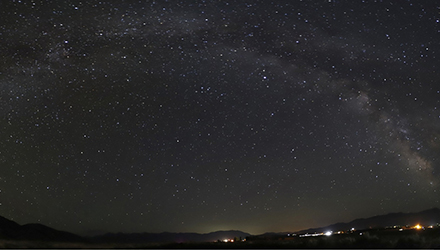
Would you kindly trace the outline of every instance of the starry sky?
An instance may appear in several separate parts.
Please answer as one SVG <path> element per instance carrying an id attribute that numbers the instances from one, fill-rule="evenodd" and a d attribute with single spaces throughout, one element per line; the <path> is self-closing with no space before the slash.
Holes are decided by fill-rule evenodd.
<path id="1" fill-rule="evenodd" d="M 34 222 L 77 233 L 98 230 L 114 232 L 206 232 L 234 229 L 252 233 L 293 231 L 392 212 L 414 212 L 440 206 L 440 63 L 440 3 L 434 0 L 369 1 L 365 0 L 302 0 L 245 1 L 233 0 L 143 1 L 5 0 L 0 4 L 0 215 L 22 224 Z"/>

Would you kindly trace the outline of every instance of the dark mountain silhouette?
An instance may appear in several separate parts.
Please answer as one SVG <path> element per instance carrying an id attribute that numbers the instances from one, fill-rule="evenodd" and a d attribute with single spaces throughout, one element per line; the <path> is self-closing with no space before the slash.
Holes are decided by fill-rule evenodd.
<path id="1" fill-rule="evenodd" d="M 12 221 L 0 216 L 0 233 L 1 233 L 10 229 L 15 229 L 19 227 L 20 227 L 20 225 L 13 221 Z"/>
<path id="2" fill-rule="evenodd" d="M 238 238 L 245 238 L 252 235 L 244 232 L 234 230 L 228 231 L 219 231 L 205 234 L 191 233 L 171 233 L 167 232 L 161 233 L 109 233 L 92 237 L 83 237 L 67 232 L 54 229 L 41 224 L 30 224 L 20 225 L 15 222 L 0 216 L 0 239 L 4 240 L 25 241 L 52 242 L 66 242 L 94 244 L 108 243 L 121 244 L 167 243 L 198 242 L 213 242 L 219 240 Z M 435 225 L 440 222 L 440 209 L 435 208 L 416 213 L 394 213 L 367 218 L 357 219 L 347 223 L 337 223 L 324 227 L 307 229 L 297 232 L 298 234 L 330 231 L 348 230 L 352 228 L 359 230 L 373 228 L 382 228 L 397 225 L 403 226 L 420 224 L 424 226 Z M 276 233 L 266 233 L 264 236 L 271 238 L 278 235 Z"/>
<path id="3" fill-rule="evenodd" d="M 322 232 L 327 231 L 344 231 L 349 229 L 354 228 L 358 230 L 362 229 L 377 228 L 382 228 L 395 225 L 404 226 L 408 225 L 413 226 L 417 224 L 420 224 L 424 226 L 435 225 L 440 222 L 440 209 L 436 208 L 431 209 L 416 213 L 391 213 L 389 214 L 376 216 L 368 218 L 357 219 L 347 223 L 338 223 L 323 227 L 317 228 L 312 228 L 295 232 L 299 234 L 306 233 Z"/>
<path id="4" fill-rule="evenodd" d="M 250 234 L 234 230 L 229 231 L 221 231 L 213 232 L 205 234 L 191 233 L 171 233 L 167 232 L 161 233 L 116 233 L 117 234 L 112 233 L 104 234 L 106 235 L 96 236 L 91 238 L 93 242 L 102 243 L 140 243 L 163 242 L 176 242 L 180 243 L 185 242 L 211 242 L 219 240 L 228 239 L 234 239 L 235 237 L 243 239 L 250 235 Z"/>
<path id="5" fill-rule="evenodd" d="M 22 240 L 45 241 L 70 242 L 81 242 L 85 240 L 85 239 L 77 235 L 67 232 L 54 229 L 41 224 L 30 224 L 20 225 L 15 222 L 0 216 L 0 239 L 15 240 Z"/>
<path id="6" fill-rule="evenodd" d="M 6 240 L 25 241 L 54 242 L 69 242 L 92 243 L 126 243 L 133 244 L 140 243 L 173 242 L 207 242 L 226 239 L 233 239 L 234 237 L 243 238 L 251 235 L 240 231 L 221 231 L 204 234 L 192 233 L 171 233 L 167 232 L 163 233 L 109 233 L 98 236 L 90 237 L 83 237 L 67 232 L 57 230 L 41 224 L 30 224 L 20 225 L 17 223 L 0 216 L 0 239 Z"/>

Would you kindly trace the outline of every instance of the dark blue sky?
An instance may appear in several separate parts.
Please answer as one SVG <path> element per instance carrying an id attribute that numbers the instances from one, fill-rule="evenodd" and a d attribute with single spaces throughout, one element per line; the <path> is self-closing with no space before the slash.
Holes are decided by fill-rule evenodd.
<path id="1" fill-rule="evenodd" d="M 255 234 L 270 231 L 291 231 L 391 212 L 413 212 L 439 206 L 440 101 L 439 64 L 440 4 L 435 1 L 143 1 L 8 1 L 2 2 L 0 10 L 0 164 L 0 215 L 21 223 L 39 222 L 57 229 L 78 232 L 93 230 L 132 232 L 209 232 L 219 230 L 236 229 Z"/>

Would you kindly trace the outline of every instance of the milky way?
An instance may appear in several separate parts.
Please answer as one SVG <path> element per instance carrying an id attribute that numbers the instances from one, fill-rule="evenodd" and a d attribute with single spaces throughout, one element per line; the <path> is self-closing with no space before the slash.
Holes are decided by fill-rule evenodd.
<path id="1" fill-rule="evenodd" d="M 21 223 L 38 222 L 58 229 L 81 233 L 93 230 L 117 232 L 208 232 L 218 230 L 237 229 L 252 233 L 291 231 L 391 212 L 413 212 L 439 206 L 440 148 L 440 78 L 439 63 L 440 5 L 434 1 L 185 1 L 26 1 L 3 1 L 0 10 L 0 105 L 0 215 Z"/>

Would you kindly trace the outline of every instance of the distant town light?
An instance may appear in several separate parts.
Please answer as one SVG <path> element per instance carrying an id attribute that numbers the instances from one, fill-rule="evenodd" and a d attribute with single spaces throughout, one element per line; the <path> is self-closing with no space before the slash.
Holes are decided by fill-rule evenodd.
<path id="1" fill-rule="evenodd" d="M 419 224 L 417 224 L 415 227 L 415 229 L 419 229 L 417 230 L 422 229 L 422 226 Z"/>
<path id="2" fill-rule="evenodd" d="M 326 232 L 325 233 L 326 236 L 331 236 L 332 235 L 332 231 L 328 231 Z"/>

